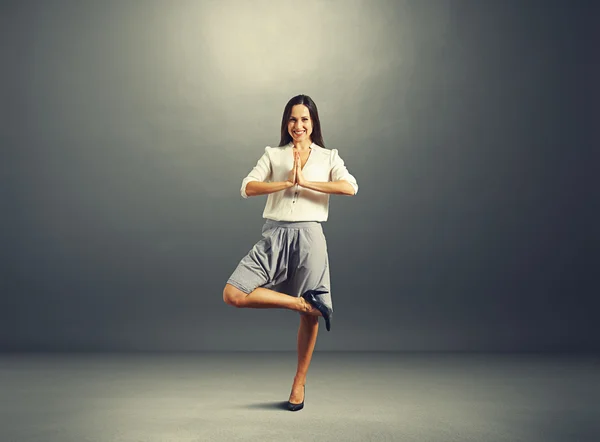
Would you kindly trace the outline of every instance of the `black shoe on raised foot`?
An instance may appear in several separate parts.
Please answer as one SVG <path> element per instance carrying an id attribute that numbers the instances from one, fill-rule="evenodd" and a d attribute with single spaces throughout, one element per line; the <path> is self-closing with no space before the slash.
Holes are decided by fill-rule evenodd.
<path id="1" fill-rule="evenodd" d="M 287 406 L 288 410 L 293 411 L 297 411 L 301 410 L 304 406 L 304 398 L 303 401 L 301 403 L 297 404 L 292 403 L 289 401 L 288 400 Z M 303 386 L 304 390 L 304 397 L 305 395 L 305 386 Z"/>
<path id="2" fill-rule="evenodd" d="M 302 296 L 309 304 L 315 308 L 320 311 L 325 321 L 327 331 L 330 331 L 331 323 L 331 319 L 333 312 L 324 304 L 319 301 L 315 295 L 326 293 L 328 291 L 311 290 L 307 290 Z"/>

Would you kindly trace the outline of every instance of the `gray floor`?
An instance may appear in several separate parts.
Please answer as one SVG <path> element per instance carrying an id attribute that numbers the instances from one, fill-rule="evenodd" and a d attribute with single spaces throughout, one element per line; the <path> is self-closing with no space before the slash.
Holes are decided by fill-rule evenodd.
<path id="1" fill-rule="evenodd" d="M 281 409 L 290 392 L 296 362 L 294 353 L 100 354 L 0 354 L 0 441 L 80 442 L 87 441 L 475 441 L 522 441 L 527 442 L 600 441 L 600 356 L 533 355 L 360 353 L 315 353 L 307 382 L 305 409 L 294 413 Z"/>

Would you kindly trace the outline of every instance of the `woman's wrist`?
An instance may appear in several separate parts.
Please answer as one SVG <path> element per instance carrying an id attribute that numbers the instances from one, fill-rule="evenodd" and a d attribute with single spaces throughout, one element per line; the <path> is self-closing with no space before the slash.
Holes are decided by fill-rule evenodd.
<path id="1" fill-rule="evenodd" d="M 354 188 L 345 180 L 338 181 L 321 182 L 311 181 L 305 181 L 302 187 L 323 193 L 345 195 L 354 195 Z"/>
<path id="2" fill-rule="evenodd" d="M 249 196 L 255 196 L 273 193 L 279 191 L 289 188 L 294 186 L 294 184 L 288 181 L 276 182 L 270 182 L 250 181 L 246 186 L 245 192 Z"/>

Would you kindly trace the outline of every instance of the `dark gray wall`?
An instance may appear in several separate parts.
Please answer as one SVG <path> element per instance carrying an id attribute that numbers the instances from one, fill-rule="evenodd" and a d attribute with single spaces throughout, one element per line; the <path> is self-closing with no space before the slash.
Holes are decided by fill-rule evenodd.
<path id="1" fill-rule="evenodd" d="M 0 312 L 0 348 L 6 350 L 294 350 L 298 315 L 284 310 L 239 310 L 222 303 L 222 287 L 242 256 L 259 238 L 265 197 L 242 200 L 239 184 L 268 145 L 278 145 L 282 109 L 289 98 L 301 92 L 311 95 L 319 106 L 326 147 L 337 148 L 361 186 L 357 197 L 333 196 L 325 232 L 328 239 L 335 315 L 332 332 L 321 330 L 317 350 L 599 350 L 598 313 L 598 162 L 590 124 L 596 118 L 590 97 L 597 97 L 597 58 L 592 37 L 592 2 L 373 1 L 177 1 L 114 2 L 15 2 L 3 4 L 2 143 L 2 308 Z"/>

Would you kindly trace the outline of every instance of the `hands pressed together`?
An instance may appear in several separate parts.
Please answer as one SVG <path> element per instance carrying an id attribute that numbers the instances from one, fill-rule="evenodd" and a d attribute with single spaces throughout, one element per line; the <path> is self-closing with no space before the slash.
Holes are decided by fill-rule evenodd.
<path id="1" fill-rule="evenodd" d="M 294 159 L 294 163 L 293 167 L 288 176 L 287 181 L 292 183 L 293 185 L 297 184 L 300 186 L 304 187 L 307 181 L 305 179 L 302 173 L 301 161 L 300 152 L 293 150 Z"/>

